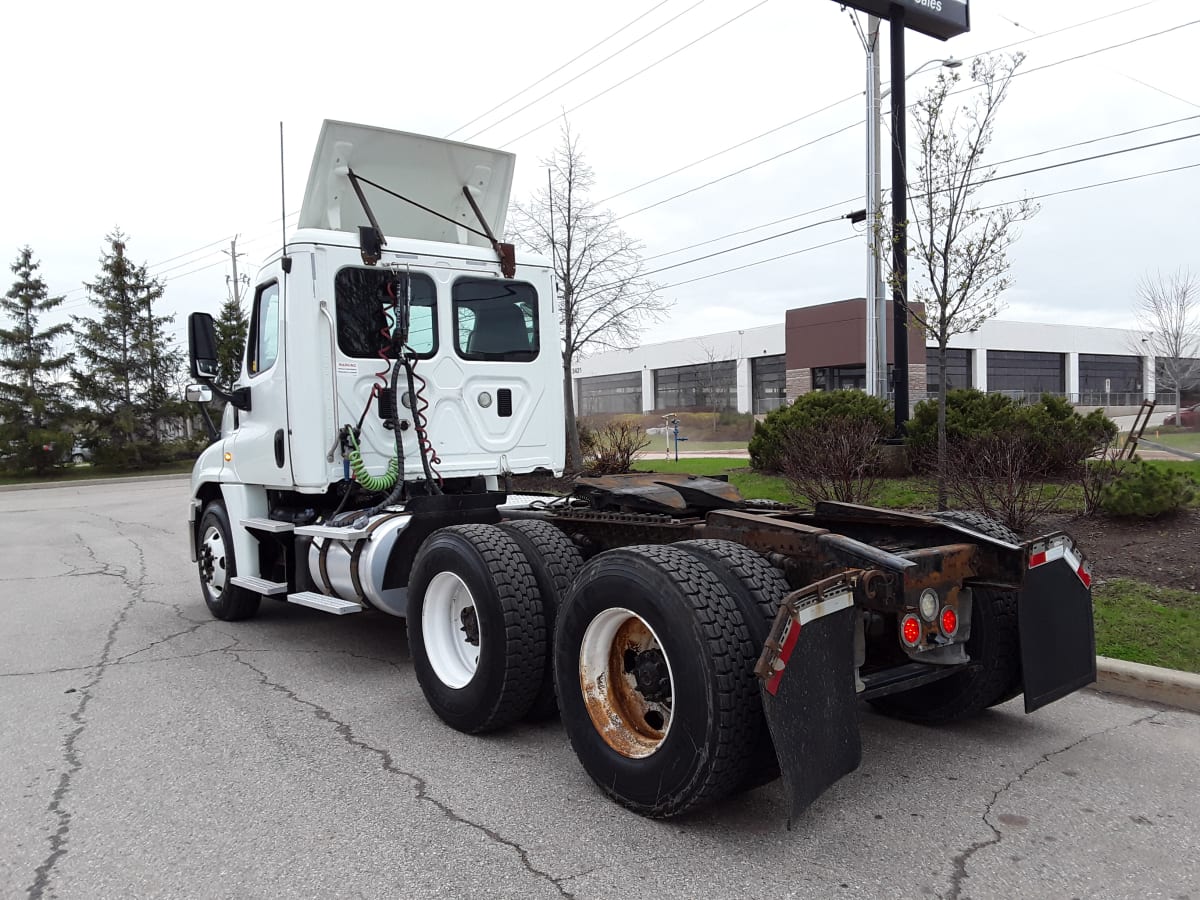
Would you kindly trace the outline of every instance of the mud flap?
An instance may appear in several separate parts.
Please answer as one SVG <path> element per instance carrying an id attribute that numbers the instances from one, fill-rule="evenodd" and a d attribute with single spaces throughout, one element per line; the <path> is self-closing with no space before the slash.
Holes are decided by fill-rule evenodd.
<path id="1" fill-rule="evenodd" d="M 799 590 L 785 598 L 756 671 L 759 676 L 763 705 L 790 803 L 788 826 L 829 786 L 858 767 L 862 756 L 855 685 L 854 630 L 857 617 L 850 585 L 840 577 Z"/>
<path id="2" fill-rule="evenodd" d="M 1089 568 L 1069 539 L 1062 535 L 1040 540 L 1031 547 L 1028 571 L 1018 601 L 1018 618 L 1026 713 L 1031 712 L 1094 682 L 1096 678 L 1095 638 Z"/>

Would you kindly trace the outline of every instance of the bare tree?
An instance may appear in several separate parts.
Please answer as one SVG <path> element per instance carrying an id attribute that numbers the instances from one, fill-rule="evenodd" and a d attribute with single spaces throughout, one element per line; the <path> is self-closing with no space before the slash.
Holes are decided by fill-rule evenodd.
<path id="1" fill-rule="evenodd" d="M 582 465 L 571 371 L 576 357 L 590 350 L 622 349 L 634 345 L 643 325 L 660 317 L 670 305 L 642 275 L 641 243 L 628 235 L 615 223 L 612 212 L 600 208 L 587 197 L 596 179 L 581 150 L 579 139 L 564 119 L 559 144 L 550 157 L 541 161 L 549 170 L 548 184 L 525 203 L 515 204 L 514 233 L 525 246 L 552 259 L 560 293 L 559 310 L 562 328 L 568 468 L 577 471 Z"/>
<path id="2" fill-rule="evenodd" d="M 1182 391 L 1191 387 L 1200 380 L 1200 278 L 1184 268 L 1168 276 L 1158 271 L 1153 277 L 1146 275 L 1139 281 L 1134 311 L 1139 331 L 1143 332 L 1142 346 L 1137 353 L 1151 353 L 1160 364 L 1164 385 L 1156 385 L 1156 390 L 1163 386 L 1175 394 L 1176 416 L 1180 411 Z"/>
<path id="3" fill-rule="evenodd" d="M 1001 310 L 1001 296 L 1011 283 L 1008 252 L 1019 237 L 1019 224 L 1035 216 L 1039 208 L 1029 200 L 981 204 L 980 192 L 996 177 L 996 170 L 984 163 L 984 155 L 992 140 L 998 110 L 1006 98 L 1011 78 L 1025 57 L 1020 54 L 1009 57 L 978 57 L 971 66 L 971 77 L 977 87 L 961 90 L 958 71 L 944 70 L 915 108 L 916 178 L 910 185 L 910 218 L 907 227 L 909 284 L 899 285 L 908 302 L 924 304 L 924 315 L 912 314 L 927 335 L 937 343 L 938 375 L 937 481 L 939 509 L 947 507 L 946 377 L 948 344 L 952 336 L 973 331 Z M 960 105 L 956 95 L 970 92 L 971 99 Z"/>

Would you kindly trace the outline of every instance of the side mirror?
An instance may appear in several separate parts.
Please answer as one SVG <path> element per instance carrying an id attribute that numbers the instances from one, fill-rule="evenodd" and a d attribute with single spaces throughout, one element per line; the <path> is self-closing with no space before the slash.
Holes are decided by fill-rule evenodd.
<path id="1" fill-rule="evenodd" d="M 195 312 L 189 315 L 188 328 L 190 366 L 193 377 L 206 381 L 217 377 L 219 370 L 216 335 L 212 316 L 207 313 Z"/>
<path id="2" fill-rule="evenodd" d="M 213 395 L 211 388 L 206 385 L 196 384 L 186 385 L 185 392 L 185 398 L 188 402 L 199 403 L 211 403 Z"/>

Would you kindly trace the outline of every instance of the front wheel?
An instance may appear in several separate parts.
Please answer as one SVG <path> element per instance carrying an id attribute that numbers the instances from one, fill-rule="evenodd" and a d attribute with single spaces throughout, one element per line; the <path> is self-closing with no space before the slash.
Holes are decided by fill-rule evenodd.
<path id="1" fill-rule="evenodd" d="M 219 501 L 212 501 L 206 507 L 199 523 L 198 564 L 202 592 L 207 606 L 214 617 L 226 621 L 246 619 L 258 615 L 261 599 L 261 595 L 232 584 L 232 578 L 238 573 L 228 516 L 225 506 Z"/>
<path id="2" fill-rule="evenodd" d="M 414 669 L 426 700 L 437 715 L 450 726 L 466 733 L 479 733 L 504 727 L 522 718 L 530 709 L 542 684 L 546 650 L 546 631 L 541 599 L 532 570 L 519 545 L 508 534 L 492 525 L 461 525 L 437 530 L 423 543 L 414 561 L 408 587 L 407 628 Z"/>
<path id="3" fill-rule="evenodd" d="M 558 617 L 554 649 L 561 718 L 577 757 L 597 785 L 619 803 L 643 815 L 661 818 L 679 814 L 725 797 L 744 783 L 751 754 L 761 733 L 762 711 L 752 670 L 757 652 L 736 602 L 718 577 L 697 556 L 671 546 L 635 546 L 606 551 L 585 565 Z"/>

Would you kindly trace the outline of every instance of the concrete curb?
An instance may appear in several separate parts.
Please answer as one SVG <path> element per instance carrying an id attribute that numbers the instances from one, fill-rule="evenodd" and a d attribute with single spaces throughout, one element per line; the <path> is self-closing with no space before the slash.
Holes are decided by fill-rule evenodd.
<path id="1" fill-rule="evenodd" d="M 1145 700 L 1200 713 L 1200 674 L 1196 674 L 1103 657 L 1097 657 L 1097 682 L 1092 686 L 1093 690 L 1115 694 L 1135 699 Z"/>
<path id="2" fill-rule="evenodd" d="M 65 482 L 45 482 L 9 485 L 0 485 L 0 492 L 21 491 L 48 489 L 63 489 L 84 486 L 139 483 L 190 478 L 190 473 L 172 473 L 163 475 L 150 475 L 70 480 Z"/>

